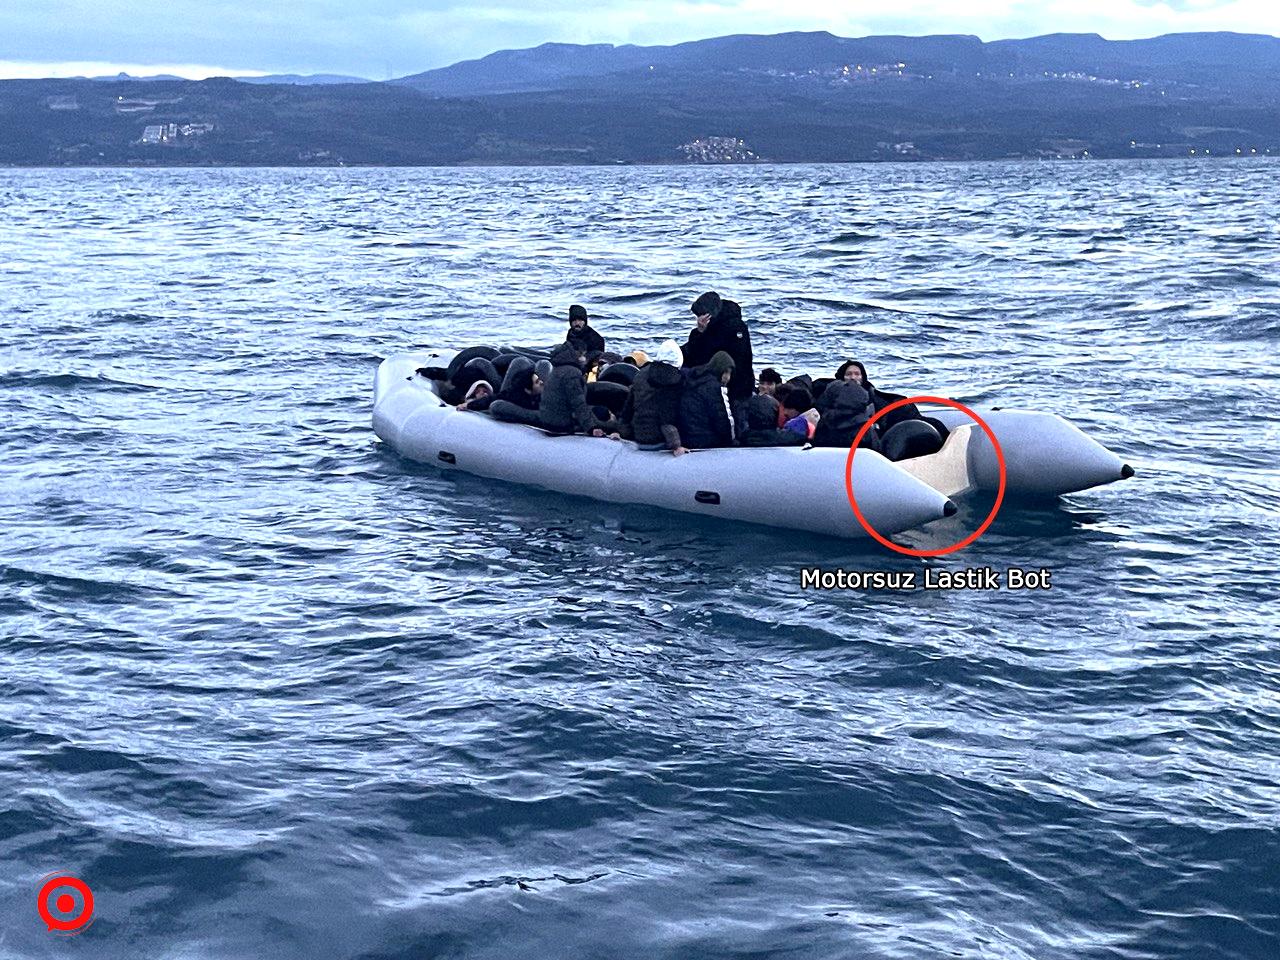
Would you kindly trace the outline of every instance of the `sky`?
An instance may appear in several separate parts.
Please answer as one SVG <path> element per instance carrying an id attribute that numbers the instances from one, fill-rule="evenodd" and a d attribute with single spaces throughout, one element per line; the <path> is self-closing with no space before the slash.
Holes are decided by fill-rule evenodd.
<path id="1" fill-rule="evenodd" d="M 735 33 L 773 33 L 796 30 L 826 30 L 838 35 L 963 33 L 991 40 L 1061 32 L 1096 32 L 1110 39 L 1131 39 L 1175 32 L 1222 30 L 1280 35 L 1280 1 L 1268 0 L 969 0 L 964 4 L 942 4 L 932 0 L 538 0 L 66 0 L 3 0 L 0 4 L 0 78 L 170 73 L 191 78 L 272 73 L 328 73 L 382 79 L 410 74 L 505 49 L 535 46 L 545 42 L 667 44 Z"/>

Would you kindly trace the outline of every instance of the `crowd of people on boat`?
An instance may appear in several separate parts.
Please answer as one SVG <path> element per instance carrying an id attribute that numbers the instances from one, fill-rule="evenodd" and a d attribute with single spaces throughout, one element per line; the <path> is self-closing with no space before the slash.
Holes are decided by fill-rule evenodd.
<path id="1" fill-rule="evenodd" d="M 805 446 L 850 447 L 874 414 L 904 397 L 879 390 L 871 381 L 863 362 L 846 358 L 830 377 L 795 376 L 787 379 L 770 366 L 755 374 L 750 333 L 738 304 L 711 291 L 698 296 L 689 307 L 696 321 L 683 346 L 671 338 L 650 355 L 639 349 L 625 355 L 608 351 L 605 338 L 591 326 L 587 309 L 577 304 L 570 306 L 565 341 L 548 354 L 517 348 L 470 347 L 457 354 L 447 368 L 425 368 L 419 371 L 442 382 L 443 396 L 460 410 L 486 413 L 496 419 L 539 427 L 549 432 L 633 440 L 642 449 L 665 450 L 678 457 L 694 449 L 742 446 Z M 886 412 L 862 435 L 861 444 L 895 459 L 935 452 L 948 433 L 941 421 L 922 415 L 913 403 Z"/>

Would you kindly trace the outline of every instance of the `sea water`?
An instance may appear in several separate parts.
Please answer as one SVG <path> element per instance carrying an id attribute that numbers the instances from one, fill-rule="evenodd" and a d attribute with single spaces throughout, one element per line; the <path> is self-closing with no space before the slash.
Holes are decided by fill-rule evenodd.
<path id="1" fill-rule="evenodd" d="M 1280 168 L 1270 161 L 1189 161 L 612 169 L 0 170 L 0 856 L 0 956 L 65 957 L 35 909 L 43 876 L 70 873 L 94 891 L 94 921 L 73 946 L 109 958 L 742 957 L 1271 958 L 1280 950 L 1280 657 L 1277 653 Z M 883 389 L 1060 414 L 1135 466 L 1135 478 L 1047 505 L 1009 504 L 975 545 L 934 561 L 913 560 L 876 546 L 591 502 L 413 465 L 377 442 L 370 425 L 373 374 L 381 357 L 414 348 L 560 340 L 573 301 L 620 352 L 687 335 L 690 300 L 711 288 L 742 303 L 759 366 L 826 374 L 855 357 Z M 812 589 L 801 579 L 812 568 L 941 578 L 973 568 L 1046 570 L 1046 590 Z M 920 549 L 953 543 L 979 524 L 987 503 L 899 539 Z M 761 477 L 786 501 L 788 476 Z"/>

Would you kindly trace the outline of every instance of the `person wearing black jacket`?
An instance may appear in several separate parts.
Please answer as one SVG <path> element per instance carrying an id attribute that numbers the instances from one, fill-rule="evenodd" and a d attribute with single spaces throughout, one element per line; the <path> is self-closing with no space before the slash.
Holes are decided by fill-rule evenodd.
<path id="1" fill-rule="evenodd" d="M 728 386 L 728 393 L 737 425 L 745 424 L 745 401 L 754 394 L 756 386 L 753 367 L 752 347 L 749 330 L 743 320 L 740 305 L 733 300 L 724 300 L 713 290 L 699 296 L 690 307 L 696 318 L 696 324 L 683 348 L 685 368 L 693 368 L 706 364 L 717 352 L 724 351 L 734 363 L 733 375 Z"/>
<path id="2" fill-rule="evenodd" d="M 569 329 L 566 336 L 566 342 L 570 343 L 581 353 L 587 355 L 589 359 L 605 352 L 605 339 L 596 331 L 590 327 L 587 311 L 583 306 L 574 303 L 569 310 Z"/>
<path id="3" fill-rule="evenodd" d="M 585 357 L 573 344 L 566 342 L 551 354 L 552 369 L 543 391 L 539 411 L 544 428 L 555 432 L 570 433 L 576 428 L 583 433 L 602 437 L 603 433 L 586 399 L 586 387 L 583 369 Z"/>
<path id="4" fill-rule="evenodd" d="M 533 364 L 505 378 L 502 387 L 497 393 L 485 398 L 471 400 L 467 405 L 467 410 L 482 411 L 490 409 L 494 403 L 501 401 L 509 403 L 528 411 L 538 411 L 544 385 L 541 379 L 536 376 Z"/>
<path id="5" fill-rule="evenodd" d="M 880 390 L 872 384 L 862 363 L 855 360 L 845 360 L 836 371 L 836 382 L 849 381 L 861 386 L 868 394 L 875 411 L 878 411 L 898 400 L 905 399 L 903 395 L 888 393 Z M 876 422 L 875 429 L 882 435 L 898 423 L 910 420 L 926 420 L 936 427 L 944 439 L 948 434 L 947 428 L 939 421 L 931 417 L 924 417 L 915 404 L 907 404 L 883 416 Z"/>
<path id="6" fill-rule="evenodd" d="M 812 441 L 815 446 L 848 448 L 852 445 L 859 432 L 875 412 L 869 393 L 853 379 L 833 381 L 824 391 L 817 407 L 820 417 L 813 434 Z M 860 446 L 879 450 L 878 438 L 874 427 L 864 435 Z"/>
<path id="7" fill-rule="evenodd" d="M 746 406 L 747 429 L 742 436 L 741 441 L 743 446 L 799 446 L 805 444 L 809 438 L 792 430 L 778 428 L 780 404 L 774 397 L 764 394 L 759 394 L 748 399 Z"/>
<path id="8" fill-rule="evenodd" d="M 717 351 L 706 364 L 686 371 L 680 407 L 680 434 L 685 445 L 692 448 L 728 447 L 735 444 L 735 428 L 725 389 L 734 370 L 734 361 L 725 351 Z"/>
<path id="9" fill-rule="evenodd" d="M 652 360 L 638 371 L 619 416 L 622 426 L 622 436 L 633 440 L 643 448 L 657 449 L 664 448 L 679 456 L 686 453 L 678 426 L 679 422 L 683 379 L 680 369 L 660 360 Z"/>

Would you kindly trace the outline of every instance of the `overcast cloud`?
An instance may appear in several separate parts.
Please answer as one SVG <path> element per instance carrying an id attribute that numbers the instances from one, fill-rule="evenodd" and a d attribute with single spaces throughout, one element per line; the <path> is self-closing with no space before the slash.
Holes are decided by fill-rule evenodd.
<path id="1" fill-rule="evenodd" d="M 242 73 L 340 73 L 379 79 L 413 73 L 508 48 L 533 46 L 545 42 L 666 44 L 734 33 L 771 33 L 792 30 L 828 30 L 837 35 L 963 33 L 989 40 L 1062 31 L 1096 32 L 1115 40 L 1212 29 L 1280 35 L 1280 4 L 1274 0 L 1076 0 L 1052 4 L 1027 0 L 972 0 L 965 4 L 940 4 L 935 0 L 876 0 L 870 2 L 819 0 L 540 0 L 478 0 L 214 0 L 6 0 L 0 6 L 0 77 L 126 73 L 174 73 L 190 77 Z"/>

